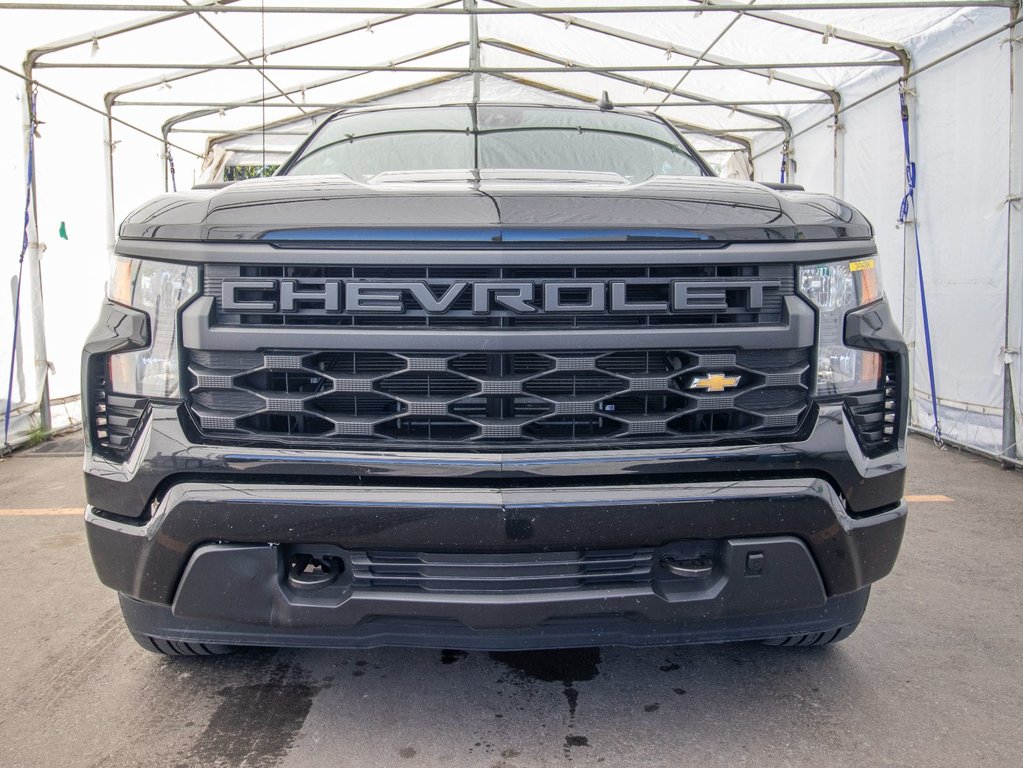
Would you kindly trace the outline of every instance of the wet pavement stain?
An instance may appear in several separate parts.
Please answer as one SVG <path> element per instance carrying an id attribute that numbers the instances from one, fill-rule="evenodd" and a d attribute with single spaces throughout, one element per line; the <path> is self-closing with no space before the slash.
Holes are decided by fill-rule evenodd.
<path id="1" fill-rule="evenodd" d="M 648 713 L 652 713 L 657 711 L 661 708 L 659 703 L 652 703 L 644 706 L 644 711 Z"/>
<path id="2" fill-rule="evenodd" d="M 581 648 L 544 651 L 494 652 L 489 654 L 491 659 L 509 668 L 519 680 L 562 684 L 563 692 L 569 707 L 569 728 L 574 727 L 579 698 L 579 692 L 574 683 L 592 680 L 598 676 L 601 657 L 600 648 Z M 567 735 L 562 755 L 570 761 L 572 747 L 589 746 L 588 737 L 577 735 Z"/>
<path id="3" fill-rule="evenodd" d="M 273 768 L 283 760 L 302 727 L 317 693 L 327 686 L 310 681 L 305 670 L 296 662 L 281 662 L 274 666 L 265 681 L 225 687 L 214 692 L 221 699 L 206 727 L 184 758 L 186 765 L 219 766 L 245 766 L 249 768 Z"/>
<path id="4" fill-rule="evenodd" d="M 561 682 L 564 687 L 564 694 L 569 706 L 570 719 L 574 720 L 578 703 L 578 690 L 573 686 L 576 682 L 592 680 L 599 675 L 600 648 L 582 648 L 545 651 L 493 652 L 489 654 L 491 659 L 512 669 L 519 677 L 544 682 Z"/>
<path id="5" fill-rule="evenodd" d="M 441 663 L 447 665 L 453 664 L 467 657 L 469 655 L 466 651 L 450 649 L 444 649 L 441 653 Z"/>
<path id="6" fill-rule="evenodd" d="M 544 682 L 563 682 L 566 686 L 578 681 L 590 681 L 599 675 L 599 665 L 601 657 L 599 648 L 580 648 L 543 651 L 490 652 L 491 659 L 507 666 L 525 677 Z"/>
<path id="7" fill-rule="evenodd" d="M 399 756 L 404 759 L 410 759 L 416 756 L 417 752 L 414 748 L 410 747 L 406 747 L 399 750 Z"/>
<path id="8" fill-rule="evenodd" d="M 563 751 L 563 756 L 568 760 L 572 760 L 572 752 L 573 748 L 590 746 L 587 737 L 582 735 L 566 735 Z"/>
<path id="9" fill-rule="evenodd" d="M 570 719 L 574 720 L 578 702 L 578 690 L 573 686 L 566 686 L 564 689 L 564 694 L 569 706 Z"/>

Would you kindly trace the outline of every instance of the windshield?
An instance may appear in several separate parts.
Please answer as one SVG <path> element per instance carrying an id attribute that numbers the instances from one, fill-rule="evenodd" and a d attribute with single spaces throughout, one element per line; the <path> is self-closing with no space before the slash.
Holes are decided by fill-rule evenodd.
<path id="1" fill-rule="evenodd" d="M 614 174 L 633 183 L 658 175 L 681 176 L 706 175 L 693 153 L 667 125 L 657 119 L 619 112 L 547 107 L 480 105 L 399 109 L 339 115 L 326 124 L 284 171 L 284 175 L 342 174 L 361 182 L 371 182 L 377 175 L 421 171 L 483 171 L 516 170 L 578 172 Z"/>

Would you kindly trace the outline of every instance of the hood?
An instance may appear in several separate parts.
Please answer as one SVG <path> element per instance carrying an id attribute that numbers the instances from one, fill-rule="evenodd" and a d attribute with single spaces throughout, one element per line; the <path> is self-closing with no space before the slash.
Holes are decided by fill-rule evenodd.
<path id="1" fill-rule="evenodd" d="M 832 196 L 801 192 L 772 190 L 761 184 L 705 177 L 656 177 L 636 185 L 616 175 L 525 171 L 504 171 L 478 175 L 450 172 L 384 174 L 364 184 L 341 176 L 301 176 L 246 180 L 215 190 L 202 190 L 162 195 L 130 213 L 120 228 L 121 238 L 202 241 L 262 240 L 283 244 L 403 242 L 615 242 L 630 241 L 706 243 L 859 239 L 871 238 L 871 226 L 857 210 Z"/>

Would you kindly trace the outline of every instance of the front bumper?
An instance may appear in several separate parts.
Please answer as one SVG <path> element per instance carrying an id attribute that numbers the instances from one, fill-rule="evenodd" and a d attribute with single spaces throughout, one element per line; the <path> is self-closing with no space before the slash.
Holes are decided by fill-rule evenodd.
<path id="1" fill-rule="evenodd" d="M 891 571 L 901 540 L 907 511 L 903 501 L 863 518 L 850 517 L 830 484 L 815 478 L 549 488 L 412 488 L 182 482 L 169 489 L 146 522 L 116 519 L 91 507 L 87 511 L 88 539 L 101 580 L 122 594 L 122 606 L 132 631 L 168 639 L 235 644 L 369 646 L 390 644 L 498 648 L 617 643 L 630 645 L 762 638 L 829 630 L 859 620 L 870 584 Z M 649 577 L 626 584 L 580 587 L 578 582 L 531 590 L 408 589 L 340 582 L 318 591 L 293 590 L 286 577 L 290 547 L 325 544 L 350 552 L 389 551 L 508 554 L 526 562 L 542 553 L 653 548 Z M 666 555 L 698 545 L 712 552 L 712 571 L 698 578 L 676 578 L 661 562 Z"/>
<path id="2" fill-rule="evenodd" d="M 132 418 L 114 413 L 132 432 L 120 451 L 104 450 L 97 430 L 86 430 L 87 531 L 100 579 L 121 593 L 125 616 L 136 633 L 195 642 L 315 645 L 409 644 L 472 647 L 526 647 L 610 642 L 634 644 L 758 638 L 823 631 L 858 621 L 869 585 L 893 566 L 905 523 L 905 348 L 883 301 L 848 314 L 846 344 L 901 356 L 892 450 L 882 454 L 864 450 L 842 402 L 816 402 L 801 429 L 786 440 L 680 446 L 676 444 L 581 450 L 474 451 L 470 445 L 392 451 L 384 441 L 377 446 L 297 447 L 286 442 L 232 445 L 202 436 L 182 404 L 154 399 Z M 564 584 L 528 589 L 465 590 L 350 584 L 323 592 L 297 594 L 288 586 L 288 561 L 298 546 L 336 547 L 347 564 L 372 551 L 418 553 L 446 564 L 461 555 L 520 563 L 554 554 L 566 561 L 604 550 L 651 550 L 650 573 L 623 585 Z M 726 325 L 711 331 L 639 328 L 632 334 L 575 332 L 572 347 L 595 349 L 653 348 L 663 336 L 684 348 L 808 348 L 814 335 L 808 304 L 802 305 L 796 323 L 752 331 Z M 198 351 L 314 348 L 409 349 L 403 330 L 311 336 L 308 329 L 223 328 L 182 318 L 182 344 Z M 146 322 L 139 312 L 108 305 L 84 355 L 86 412 L 113 424 L 89 376 L 111 353 L 145 347 Z M 853 246 L 781 243 L 756 248 L 755 256 L 725 249 L 714 260 L 736 264 L 766 259 L 817 263 L 840 258 Z M 566 337 L 562 332 L 484 334 L 466 331 L 454 346 L 478 350 L 562 349 Z M 659 558 L 698 545 L 714 555 L 711 573 L 683 584 L 667 576 Z M 699 263 L 706 254 L 644 251 L 644 258 Z M 580 265 L 620 258 L 608 252 L 571 255 Z M 407 259 L 443 264 L 445 255 L 418 250 Z M 452 347 L 447 333 L 426 334 L 433 349 Z M 763 573 L 748 573 L 748 555 L 762 554 Z M 318 263 L 335 263 L 337 252 L 321 252 Z M 866 241 L 854 246 L 856 254 L 874 252 Z M 227 260 L 254 258 L 247 248 Z M 477 258 L 459 250 L 456 261 Z M 259 257 L 278 263 L 279 253 Z"/>

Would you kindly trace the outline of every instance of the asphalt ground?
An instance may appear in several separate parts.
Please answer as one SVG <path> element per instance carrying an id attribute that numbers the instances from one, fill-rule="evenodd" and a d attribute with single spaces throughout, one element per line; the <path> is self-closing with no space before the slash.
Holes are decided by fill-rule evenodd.
<path id="1" fill-rule="evenodd" d="M 876 586 L 860 631 L 839 646 L 815 649 L 778 649 L 752 644 L 636 650 L 616 648 L 519 654 L 388 649 L 371 651 L 249 651 L 218 659 L 166 659 L 139 649 L 122 625 L 114 594 L 99 584 L 92 571 L 79 510 L 83 502 L 76 438 L 72 437 L 0 461 L 0 766 L 131 766 L 375 767 L 673 766 L 1023 766 L 1023 472 L 1008 472 L 981 458 L 938 449 L 920 438 L 911 439 L 911 513 L 902 553 L 893 574 Z"/>

